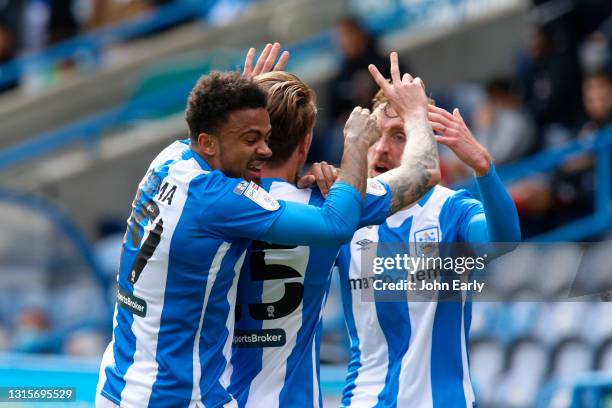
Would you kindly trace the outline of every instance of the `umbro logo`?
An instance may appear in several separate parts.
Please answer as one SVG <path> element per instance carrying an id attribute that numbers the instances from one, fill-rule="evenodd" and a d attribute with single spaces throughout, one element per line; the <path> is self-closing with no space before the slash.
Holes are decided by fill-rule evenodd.
<path id="1" fill-rule="evenodd" d="M 363 250 L 370 244 L 374 242 L 368 239 L 363 239 L 358 241 L 355 243 L 361 247 L 356 249 Z"/>

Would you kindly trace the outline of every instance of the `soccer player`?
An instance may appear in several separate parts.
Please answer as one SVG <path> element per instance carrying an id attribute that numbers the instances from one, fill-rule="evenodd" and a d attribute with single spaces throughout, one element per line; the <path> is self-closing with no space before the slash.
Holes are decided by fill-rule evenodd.
<path id="1" fill-rule="evenodd" d="M 237 400 L 240 407 L 321 407 L 322 403 L 319 382 L 319 347 L 322 322 L 321 315 L 330 285 L 331 273 L 341 245 L 328 246 L 279 246 L 256 240 L 244 264 L 239 280 L 236 309 L 237 313 L 232 354 L 225 376 L 230 382 L 229 390 Z M 272 125 L 270 143 L 273 153 L 262 169 L 262 184 L 274 198 L 320 206 L 325 201 L 320 191 L 315 189 L 298 189 L 295 185 L 299 173 L 307 157 L 316 116 L 315 97 L 313 91 L 293 75 L 285 72 L 272 72 L 254 78 L 268 92 L 268 108 Z M 420 80 L 407 77 L 393 84 L 391 94 L 393 99 L 414 122 L 413 138 L 407 144 L 406 153 L 397 169 L 385 175 L 384 180 L 368 179 L 366 202 L 359 225 L 379 224 L 395 211 L 417 200 L 439 180 L 437 148 L 427 117 L 427 98 Z M 352 113 L 345 126 L 345 131 L 365 132 L 379 132 L 372 118 Z M 391 60 L 394 69 L 398 70 L 397 53 L 392 53 Z"/>
<path id="2" fill-rule="evenodd" d="M 497 175 L 489 154 L 473 137 L 456 109 L 453 114 L 430 105 L 428 115 L 433 129 L 441 134 L 436 141 L 450 147 L 457 157 L 474 170 L 482 201 L 473 198 L 464 190 L 456 191 L 437 185 L 413 206 L 408 206 L 387 219 L 383 225 L 357 230 L 350 244 L 343 246 L 339 260 L 342 300 L 351 343 L 351 355 L 342 402 L 342 407 L 394 407 L 433 408 L 474 407 L 475 401 L 469 373 L 467 349 L 472 306 L 464 291 L 458 301 L 440 301 L 438 297 L 428 301 L 411 300 L 411 293 L 403 292 L 400 302 L 374 296 L 375 302 L 362 300 L 365 291 L 372 291 L 372 287 L 361 283 L 363 279 L 372 282 L 363 274 L 361 260 L 363 242 L 399 244 L 416 257 L 416 242 L 465 243 L 478 251 L 482 250 L 482 243 L 505 242 L 517 243 L 521 238 L 516 208 Z M 390 86 L 374 66 L 369 68 L 381 89 L 374 100 L 374 113 L 383 135 L 368 152 L 369 175 L 380 177 L 393 171 L 399 164 L 404 147 L 412 137 L 414 123 L 386 97 Z M 396 73 L 392 81 L 400 80 Z M 486 249 L 496 249 L 490 245 Z"/>
<path id="3" fill-rule="evenodd" d="M 265 92 L 250 79 L 238 73 L 214 73 L 201 77 L 190 93 L 186 111 L 190 140 L 176 141 L 160 153 L 153 161 L 138 188 L 124 241 L 118 277 L 118 294 L 114 317 L 113 337 L 103 357 L 98 385 L 97 407 L 219 407 L 236 405 L 221 378 L 226 364 L 223 351 L 230 347 L 237 276 L 252 238 L 292 245 L 315 244 L 330 245 L 349 241 L 359 221 L 365 188 L 366 152 L 375 135 L 347 130 L 340 177 L 322 206 L 318 207 L 276 200 L 253 181 L 259 179 L 262 166 L 271 154 L 267 141 L 270 131 Z"/>

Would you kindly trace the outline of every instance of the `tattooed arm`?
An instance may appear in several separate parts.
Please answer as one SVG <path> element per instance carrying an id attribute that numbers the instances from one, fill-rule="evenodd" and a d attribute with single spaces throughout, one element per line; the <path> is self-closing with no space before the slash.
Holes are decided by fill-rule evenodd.
<path id="1" fill-rule="evenodd" d="M 404 129 L 407 139 L 400 166 L 377 177 L 390 185 L 392 193 L 390 215 L 418 200 L 432 187 L 439 182 L 440 177 L 437 148 L 432 129 L 427 116 L 427 109 L 428 101 L 423 83 L 420 78 L 413 78 L 407 73 L 400 77 L 397 53 L 393 52 L 390 56 L 391 66 L 391 83 L 385 79 L 374 65 L 369 66 L 370 73 L 385 95 L 391 107 L 403 121 Z"/>

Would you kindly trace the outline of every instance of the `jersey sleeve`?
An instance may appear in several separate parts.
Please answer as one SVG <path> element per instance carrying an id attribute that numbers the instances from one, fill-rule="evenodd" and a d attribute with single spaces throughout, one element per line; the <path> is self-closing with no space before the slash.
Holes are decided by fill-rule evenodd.
<path id="1" fill-rule="evenodd" d="M 363 209 L 361 219 L 360 217 L 358 228 L 361 228 L 370 225 L 378 225 L 384 223 L 386 219 L 389 215 L 391 199 L 391 190 L 388 184 L 379 180 L 371 178 L 367 180 L 367 186 Z"/>
<path id="2" fill-rule="evenodd" d="M 449 198 L 444 204 L 440 214 L 440 224 L 446 235 L 451 235 L 444 241 L 450 241 L 467 242 L 471 219 L 479 214 L 484 214 L 483 204 L 474 198 L 467 190 L 459 190 Z"/>
<path id="3" fill-rule="evenodd" d="M 332 187 L 323 205 L 319 207 L 289 202 L 285 202 L 284 211 L 271 226 L 262 239 L 272 243 L 279 243 L 297 245 L 319 245 L 328 246 L 341 244 L 350 241 L 356 229 L 361 215 L 363 204 L 360 194 L 355 188 L 345 182 L 336 182 Z"/>
<path id="4" fill-rule="evenodd" d="M 286 203 L 277 201 L 266 191 L 256 183 L 238 179 L 225 178 L 221 185 L 211 191 L 216 197 L 209 197 L 211 203 L 201 217 L 219 234 L 231 238 L 241 238 L 258 239 L 268 231 L 270 227 L 282 213 Z"/>

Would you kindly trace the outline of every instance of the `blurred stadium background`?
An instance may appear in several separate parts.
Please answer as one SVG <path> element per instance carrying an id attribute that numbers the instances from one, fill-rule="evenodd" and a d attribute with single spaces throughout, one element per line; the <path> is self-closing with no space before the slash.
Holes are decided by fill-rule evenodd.
<path id="1" fill-rule="evenodd" d="M 289 68 L 317 91 L 320 110 L 311 160 L 337 161 L 340 155 L 342 122 L 355 104 L 367 106 L 375 88 L 364 69 L 370 61 L 384 67 L 388 50 L 398 50 L 405 70 L 423 77 L 436 104 L 446 108 L 459 107 L 475 134 L 490 151 L 519 209 L 525 240 L 564 243 L 543 249 L 521 248 L 509 284 L 518 294 L 531 291 L 540 273 L 572 277 L 573 259 L 587 260 L 589 270 L 607 272 L 612 269 L 612 117 L 612 2 L 605 0 L 0 0 L 0 313 L 0 386 L 77 386 L 77 402 L 68 406 L 92 407 L 99 359 L 110 337 L 115 276 L 124 226 L 136 186 L 153 156 L 171 140 L 187 136 L 183 113 L 187 94 L 197 77 L 211 69 L 239 69 L 247 48 L 279 40 L 291 53 Z M 612 407 L 612 296 L 596 302 L 475 302 L 470 344 L 472 374 L 481 407 Z M 343 382 L 348 348 L 337 288 L 333 289 L 326 309 L 322 376 L 326 406 L 336 406 Z M 468 185 L 469 172 L 446 151 L 442 151 L 445 185 Z M 595 291 L 611 289 L 600 280 Z"/>

